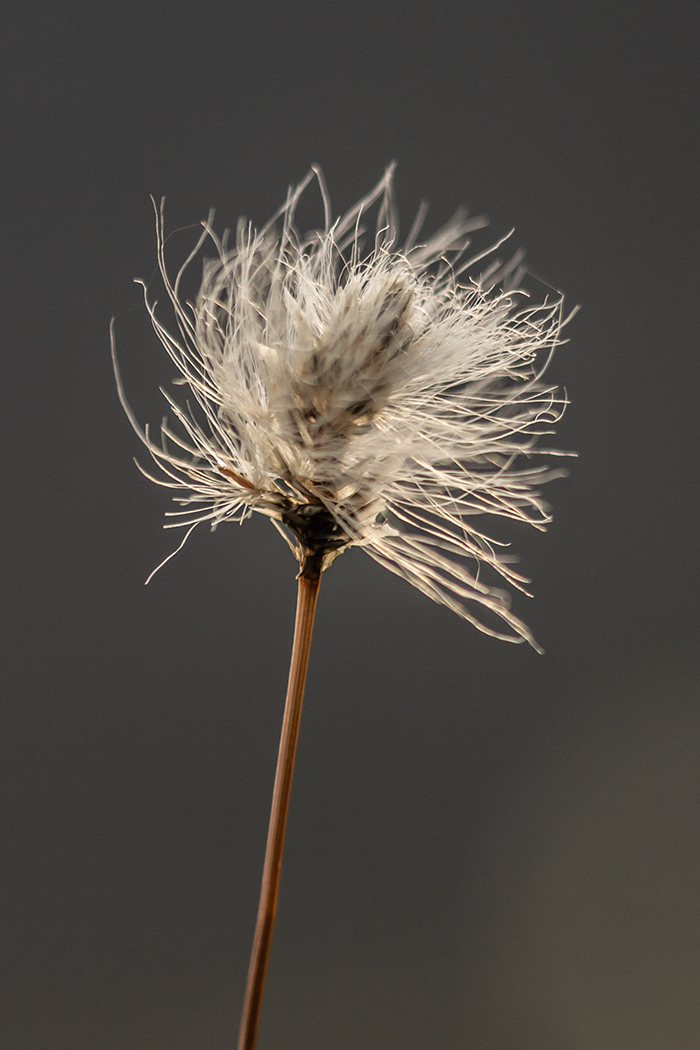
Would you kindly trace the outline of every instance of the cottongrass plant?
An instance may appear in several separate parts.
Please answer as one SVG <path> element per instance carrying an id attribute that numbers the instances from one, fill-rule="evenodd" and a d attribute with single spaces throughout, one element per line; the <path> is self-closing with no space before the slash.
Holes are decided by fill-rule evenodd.
<path id="1" fill-rule="evenodd" d="M 192 397 L 183 405 L 162 391 L 178 427 L 163 420 L 159 442 L 140 426 L 127 402 L 112 345 L 121 404 L 160 472 L 150 479 L 173 490 L 180 509 L 170 513 L 166 527 L 186 529 L 180 548 L 197 524 L 244 520 L 255 511 L 269 517 L 291 547 L 299 564 L 295 631 L 258 914 L 238 1049 L 252 1050 L 255 1043 L 272 932 L 297 736 L 316 604 L 322 572 L 349 546 L 359 546 L 381 564 L 492 637 L 537 645 L 526 625 L 511 611 L 508 591 L 493 585 L 493 576 L 522 591 L 527 585 L 499 544 L 474 525 L 479 516 L 507 517 L 543 528 L 551 518 L 538 489 L 563 471 L 530 462 L 538 437 L 550 433 L 566 402 L 557 390 L 542 382 L 542 374 L 561 339 L 562 305 L 560 296 L 534 304 L 520 289 L 521 255 L 502 266 L 489 251 L 470 256 L 470 233 L 485 223 L 460 211 L 430 239 L 420 239 L 426 209 L 422 206 L 403 246 L 398 246 L 391 166 L 373 190 L 343 216 L 334 220 L 322 173 L 314 167 L 260 232 L 241 220 L 234 244 L 214 232 L 211 216 L 173 281 L 166 268 L 163 205 L 156 212 L 159 269 L 176 318 L 178 335 L 166 330 L 144 284 L 145 302 L 154 328 Z M 326 212 L 323 228 L 301 237 L 294 224 L 299 198 L 315 176 Z M 180 290 L 184 273 L 206 244 L 210 249 L 195 302 L 185 301 Z M 367 236 L 366 215 L 376 205 L 375 234 Z"/>

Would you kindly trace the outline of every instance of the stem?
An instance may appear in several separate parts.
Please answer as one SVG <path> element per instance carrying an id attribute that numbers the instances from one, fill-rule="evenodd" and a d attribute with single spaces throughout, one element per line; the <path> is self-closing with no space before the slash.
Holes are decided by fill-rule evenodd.
<path id="1" fill-rule="evenodd" d="M 258 1028 L 265 978 L 274 923 L 286 823 L 305 682 L 317 599 L 320 582 L 320 570 L 307 557 L 299 574 L 295 630 L 268 832 L 259 906 L 238 1043 L 238 1050 L 254 1050 Z"/>

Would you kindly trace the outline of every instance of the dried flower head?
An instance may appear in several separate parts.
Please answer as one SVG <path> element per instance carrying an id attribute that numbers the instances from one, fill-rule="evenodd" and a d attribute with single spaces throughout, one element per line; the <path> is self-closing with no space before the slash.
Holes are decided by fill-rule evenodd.
<path id="1" fill-rule="evenodd" d="M 241 221 L 234 246 L 214 234 L 211 215 L 195 247 L 172 283 L 165 265 L 163 207 L 156 211 L 160 271 L 177 320 L 178 338 L 164 328 L 144 287 L 152 325 L 195 399 L 184 407 L 163 390 L 180 430 L 163 421 L 160 444 L 140 428 L 125 399 L 117 368 L 120 396 L 131 421 L 164 476 L 151 479 L 174 489 L 183 510 L 172 513 L 172 527 L 240 520 L 257 511 L 268 516 L 287 537 L 306 574 L 319 573 L 348 545 L 361 546 L 378 562 L 492 636 L 535 644 L 526 626 L 510 611 L 508 594 L 480 579 L 481 567 L 488 566 L 521 591 L 527 582 L 473 523 L 477 515 L 499 515 L 543 527 L 550 518 L 538 486 L 561 472 L 523 461 L 561 415 L 564 402 L 555 389 L 542 385 L 541 376 L 561 333 L 561 299 L 532 305 L 518 288 L 520 258 L 474 270 L 489 252 L 465 259 L 469 233 L 485 223 L 460 212 L 430 240 L 418 241 L 426 209 L 422 208 L 404 245 L 398 249 L 392 195 L 392 167 L 374 189 L 342 217 L 334 221 L 322 176 L 316 168 L 290 193 L 284 206 L 260 232 Z M 298 200 L 315 173 L 325 208 L 325 227 L 302 238 L 293 225 Z M 182 273 L 208 240 L 216 254 L 204 262 L 202 283 L 194 303 L 181 300 Z M 363 217 L 378 202 L 374 242 L 365 248 Z M 483 610 L 496 615 L 484 623 Z"/>

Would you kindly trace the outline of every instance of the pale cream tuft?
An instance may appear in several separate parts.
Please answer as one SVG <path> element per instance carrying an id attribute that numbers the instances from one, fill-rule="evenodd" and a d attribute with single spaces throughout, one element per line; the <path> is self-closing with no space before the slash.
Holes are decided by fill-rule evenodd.
<path id="1" fill-rule="evenodd" d="M 439 232 L 421 244 L 422 208 L 403 248 L 398 248 L 392 193 L 393 167 L 372 191 L 344 216 L 334 220 L 322 175 L 316 168 L 290 193 L 284 206 L 261 231 L 241 222 L 233 248 L 212 230 L 212 217 L 172 283 L 165 264 L 163 206 L 156 210 L 160 272 L 177 320 L 177 338 L 163 326 L 143 286 L 152 325 L 196 402 L 185 407 L 164 392 L 179 429 L 163 422 L 159 444 L 141 429 L 127 403 L 115 359 L 119 395 L 132 423 L 163 475 L 151 479 L 174 489 L 182 510 L 171 513 L 168 527 L 241 520 L 256 510 L 293 535 L 298 558 L 320 551 L 323 568 L 347 545 L 360 545 L 378 562 L 494 637 L 535 643 L 527 627 L 510 610 L 508 593 L 481 580 L 480 567 L 488 566 L 520 591 L 528 583 L 472 521 L 481 514 L 507 517 L 544 527 L 551 517 L 538 488 L 561 471 L 528 463 L 540 435 L 551 433 L 566 400 L 540 379 L 555 347 L 561 342 L 562 299 L 532 304 L 518 286 L 521 258 L 477 270 L 487 252 L 468 259 L 469 233 L 485 224 L 460 212 Z M 302 238 L 294 227 L 297 201 L 315 174 L 323 194 L 324 228 Z M 180 290 L 184 271 L 207 242 L 213 247 L 195 303 L 184 302 Z M 364 216 L 378 203 L 377 231 L 366 249 Z M 493 615 L 486 624 L 478 609 Z"/>

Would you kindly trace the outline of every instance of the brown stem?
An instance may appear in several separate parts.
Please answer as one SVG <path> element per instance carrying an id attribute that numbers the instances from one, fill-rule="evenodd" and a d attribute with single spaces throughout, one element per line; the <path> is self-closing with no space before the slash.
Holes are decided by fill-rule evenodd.
<path id="1" fill-rule="evenodd" d="M 259 906 L 238 1043 L 238 1050 L 254 1050 L 258 1027 L 267 965 L 274 922 L 286 823 L 303 696 L 317 599 L 320 582 L 320 571 L 306 559 L 299 577 L 294 638 L 268 833 Z"/>

